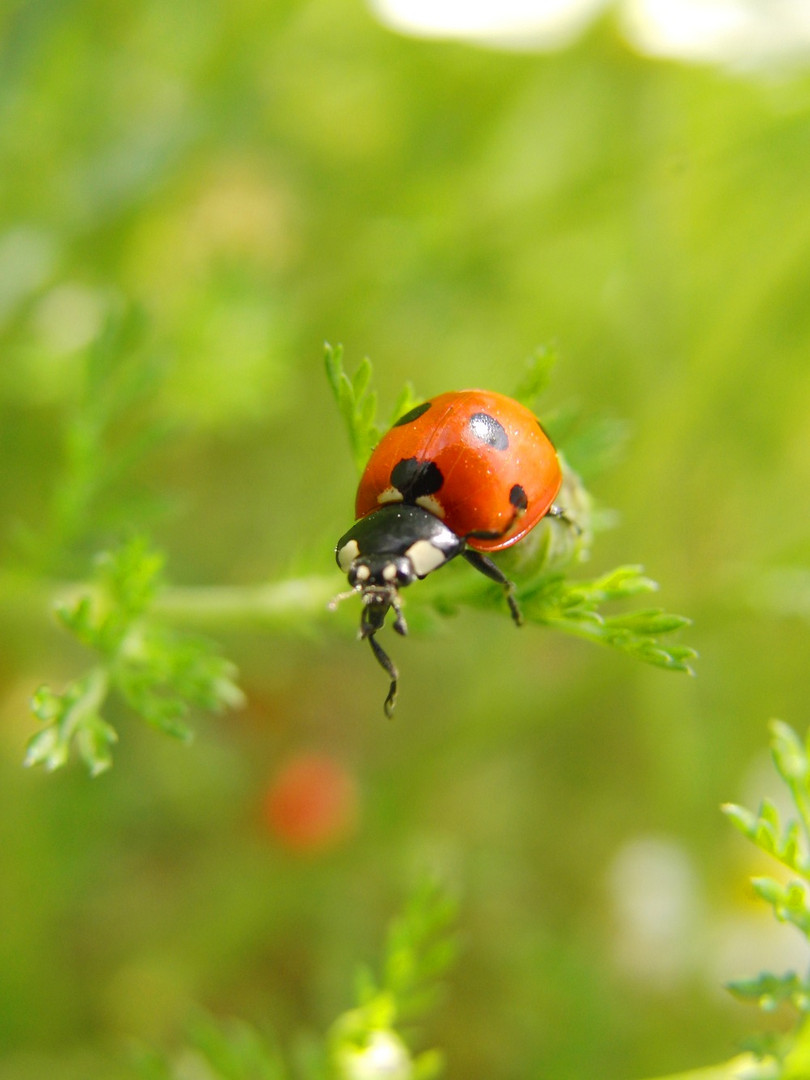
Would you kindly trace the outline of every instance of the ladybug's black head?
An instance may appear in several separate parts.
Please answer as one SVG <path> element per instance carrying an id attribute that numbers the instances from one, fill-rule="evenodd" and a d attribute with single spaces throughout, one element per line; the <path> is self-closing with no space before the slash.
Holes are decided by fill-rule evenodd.
<path id="1" fill-rule="evenodd" d="M 360 593 L 363 601 L 361 636 L 367 637 L 382 627 L 388 609 L 393 608 L 397 616 L 395 627 L 400 633 L 405 633 L 398 597 L 400 589 L 427 575 L 464 550 L 465 542 L 448 528 L 438 517 L 421 507 L 400 503 L 388 503 L 360 519 L 338 542 L 335 555 L 338 565 L 347 575 L 352 591 Z"/>
<path id="2" fill-rule="evenodd" d="M 339 566 L 346 573 L 353 588 L 403 586 L 425 576 L 461 552 L 466 544 L 436 516 L 424 508 L 399 502 L 387 503 L 359 520 L 337 543 L 336 558 Z"/>
<path id="3" fill-rule="evenodd" d="M 373 595 L 375 590 L 388 593 L 411 583 L 418 578 L 411 559 L 407 555 L 371 554 L 355 556 L 348 568 L 348 580 L 351 587 Z"/>
<path id="4" fill-rule="evenodd" d="M 355 557 L 348 569 L 348 581 L 353 590 L 348 594 L 359 593 L 363 603 L 360 627 L 360 638 L 370 638 L 382 627 L 389 609 L 395 612 L 394 629 L 402 635 L 408 633 L 402 612 L 399 597 L 399 588 L 412 583 L 417 576 L 410 560 L 405 556 L 368 555 Z"/>
<path id="5" fill-rule="evenodd" d="M 395 630 L 402 635 L 408 633 L 399 598 L 399 588 L 416 580 L 417 575 L 408 556 L 372 555 L 355 556 L 348 565 L 347 574 L 351 590 L 336 597 L 329 606 L 333 607 L 342 599 L 359 592 L 362 600 L 362 608 L 360 624 L 360 637 L 368 640 L 376 658 L 391 679 L 388 695 L 383 706 L 387 716 L 392 716 L 397 692 L 398 672 L 390 658 L 374 636 L 383 626 L 389 609 L 393 609 L 395 616 L 393 624 Z M 339 546 L 337 554 L 339 563 L 341 554 L 346 549 Z"/>

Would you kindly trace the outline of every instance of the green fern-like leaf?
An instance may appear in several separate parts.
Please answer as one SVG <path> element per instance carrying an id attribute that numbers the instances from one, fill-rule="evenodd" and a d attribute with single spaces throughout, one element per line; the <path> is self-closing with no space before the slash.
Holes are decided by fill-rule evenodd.
<path id="1" fill-rule="evenodd" d="M 382 1065 L 387 1062 L 393 1076 L 431 1080 L 439 1075 L 443 1067 L 443 1057 L 436 1049 L 414 1054 L 410 1047 L 408 1033 L 403 1027 L 422 1019 L 435 1004 L 438 984 L 456 955 L 455 937 L 451 929 L 455 919 L 455 905 L 434 881 L 426 881 L 413 895 L 402 915 L 391 923 L 379 978 L 368 968 L 360 969 L 356 981 L 356 1006 L 336 1020 L 329 1034 L 330 1057 L 337 1076 L 346 1080 L 354 1077 L 384 1075 Z"/>
<path id="2" fill-rule="evenodd" d="M 754 877 L 751 883 L 757 895 L 771 905 L 775 916 L 781 922 L 790 923 L 802 932 L 805 937 L 810 938 L 810 903 L 805 885 L 799 881 L 792 881 L 785 885 L 769 877 Z"/>
<path id="3" fill-rule="evenodd" d="M 806 746 L 791 728 L 779 721 L 771 723 L 771 747 L 773 758 L 793 800 L 798 816 L 786 820 L 773 801 L 764 798 L 756 813 L 735 804 L 726 804 L 721 808 L 732 824 L 753 843 L 799 876 L 786 883 L 766 875 L 750 879 L 755 893 L 770 906 L 778 921 L 792 925 L 810 942 L 810 861 L 807 854 L 807 804 L 808 760 Z M 800 1080 L 810 1074 L 810 1031 L 807 1018 L 810 1013 L 810 976 L 801 977 L 793 971 L 781 976 L 764 971 L 755 978 L 733 982 L 729 988 L 737 997 L 755 1002 L 766 1012 L 787 1004 L 797 1009 L 801 1019 L 794 1029 L 777 1035 L 771 1033 L 752 1043 L 761 1057 L 762 1065 L 775 1080 Z"/>
<path id="4" fill-rule="evenodd" d="M 552 345 L 541 345 L 536 348 L 526 362 L 524 373 L 515 390 L 514 397 L 534 412 L 538 413 L 541 399 L 550 385 L 554 368 L 558 360 L 556 348 Z"/>
<path id="5" fill-rule="evenodd" d="M 135 538 L 117 550 L 99 557 L 97 580 L 57 608 L 60 621 L 85 646 L 97 654 L 99 662 L 59 693 L 43 686 L 34 696 L 31 709 L 44 726 L 29 742 L 24 763 L 54 769 L 65 764 L 74 745 L 94 776 L 109 768 L 117 733 L 102 714 L 109 694 L 114 691 L 145 721 L 171 735 L 188 741 L 193 732 L 186 719 L 192 707 L 215 711 L 238 704 L 242 696 L 235 683 L 235 667 L 218 655 L 207 640 L 175 631 L 151 616 L 150 609 L 159 590 L 163 558 L 149 548 L 143 539 Z"/>
<path id="6" fill-rule="evenodd" d="M 377 421 L 377 393 L 371 389 L 372 365 L 370 359 L 364 358 L 358 366 L 353 376 L 349 376 L 344 367 L 342 346 L 326 345 L 324 354 L 327 377 L 342 417 L 346 426 L 352 453 L 358 472 L 363 470 L 382 433 Z M 397 397 L 389 420 L 388 427 L 422 400 L 416 396 L 412 385 L 408 382 Z"/>
<path id="7" fill-rule="evenodd" d="M 728 984 L 728 988 L 734 995 L 742 1000 L 754 1002 L 765 1011 L 772 1011 L 784 1004 L 790 1004 L 803 1013 L 810 1013 L 810 981 L 793 972 L 778 976 L 768 973 L 763 973 L 751 979 L 736 980 Z"/>
<path id="8" fill-rule="evenodd" d="M 380 431 L 376 423 L 377 395 L 370 388 L 372 369 L 371 360 L 363 358 L 352 378 L 347 373 L 343 364 L 343 348 L 325 344 L 325 364 L 328 380 L 347 428 L 352 453 L 357 469 L 361 471 L 380 437 Z"/>

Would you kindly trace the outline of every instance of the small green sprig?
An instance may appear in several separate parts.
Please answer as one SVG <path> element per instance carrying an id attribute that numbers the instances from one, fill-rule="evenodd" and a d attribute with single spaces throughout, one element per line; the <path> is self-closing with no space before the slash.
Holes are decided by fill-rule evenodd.
<path id="1" fill-rule="evenodd" d="M 810 1011 L 810 983 L 807 977 L 802 977 L 793 971 L 782 975 L 776 975 L 769 973 L 762 973 L 753 978 L 736 980 L 729 985 L 729 991 L 742 1000 L 756 1003 L 766 1012 L 773 1011 L 782 1005 L 788 1004 L 803 1013 Z"/>
<path id="2" fill-rule="evenodd" d="M 451 930 L 456 918 L 456 903 L 432 880 L 427 880 L 419 886 L 410 899 L 403 913 L 390 924 L 379 977 L 368 966 L 358 969 L 356 981 L 357 1008 L 340 1019 L 338 1026 L 342 1026 L 351 1015 L 351 1029 L 367 1033 L 375 1029 L 384 1021 L 388 1024 L 413 1024 L 435 1007 L 439 983 L 456 956 L 456 942 Z"/>
<path id="3" fill-rule="evenodd" d="M 187 1044 L 172 1061 L 156 1051 L 139 1048 L 132 1053 L 134 1067 L 141 1080 L 178 1080 L 189 1077 L 199 1077 L 208 1080 L 288 1080 L 290 1074 L 279 1053 L 267 1038 L 243 1021 L 229 1020 L 220 1023 L 201 1012 L 189 1023 L 186 1033 Z"/>
<path id="4" fill-rule="evenodd" d="M 186 718 L 191 707 L 215 711 L 241 703 L 241 692 L 235 684 L 235 667 L 217 655 L 206 640 L 178 633 L 154 618 L 150 611 L 159 590 L 163 559 L 139 537 L 98 558 L 96 582 L 76 590 L 76 597 L 57 605 L 56 614 L 61 623 L 77 640 L 97 654 L 98 662 L 59 693 L 43 685 L 34 695 L 31 709 L 44 726 L 28 743 L 25 765 L 41 764 L 51 771 L 66 764 L 73 744 L 94 776 L 110 768 L 117 732 L 101 714 L 110 693 L 116 691 L 130 707 L 148 723 L 180 739 L 188 740 L 192 734 Z"/>
<path id="5" fill-rule="evenodd" d="M 170 426 L 155 415 L 154 398 L 164 367 L 150 347 L 147 318 L 139 308 L 110 299 L 103 329 L 77 360 L 77 376 L 70 414 L 59 433 L 61 450 L 57 474 L 41 526 L 35 530 L 18 521 L 14 524 L 16 547 L 26 563 L 46 572 L 60 574 L 73 567 L 75 557 L 91 549 L 100 528 L 112 533 L 122 531 L 136 515 L 141 519 L 154 515 L 160 503 L 133 480 L 137 468 L 154 448 L 166 440 Z"/>
<path id="6" fill-rule="evenodd" d="M 604 612 L 606 607 L 658 591 L 657 583 L 645 575 L 639 566 L 621 566 L 591 580 L 572 580 L 559 571 L 550 571 L 542 561 L 525 581 L 511 569 L 505 558 L 500 564 L 517 582 L 516 594 L 525 622 L 549 627 L 614 649 L 642 662 L 668 670 L 693 674 L 692 662 L 698 654 L 691 646 L 663 640 L 692 623 L 687 617 L 669 613 L 659 607 L 646 607 L 623 613 L 611 614 Z M 468 578 L 464 583 L 453 582 L 435 597 L 436 607 L 448 614 L 460 603 L 486 608 L 503 603 L 502 590 L 489 585 L 483 587 Z M 566 529 L 564 524 L 549 522 L 539 526 L 555 532 Z M 554 549 L 553 543 L 547 547 L 550 554 Z"/>
<path id="7" fill-rule="evenodd" d="M 769 877 L 757 877 L 751 880 L 756 893 L 769 904 L 780 921 L 791 923 L 810 941 L 810 757 L 808 747 L 788 725 L 778 720 L 771 723 L 771 754 L 777 770 L 789 791 L 797 816 L 785 821 L 774 803 L 764 798 L 756 814 L 735 804 L 725 804 L 722 810 L 739 831 L 796 876 L 786 884 Z M 810 1012 L 810 998 L 805 1011 Z"/>
<path id="8" fill-rule="evenodd" d="M 409 1044 L 414 1040 L 411 1031 L 436 1005 L 440 981 L 455 958 L 457 949 L 453 927 L 456 915 L 456 905 L 434 881 L 426 881 L 412 896 L 403 914 L 391 923 L 379 977 L 366 967 L 359 969 L 356 981 L 356 1006 L 339 1017 L 330 1030 L 328 1040 L 330 1062 L 337 1080 L 363 1080 L 367 1077 L 390 1077 L 394 1080 L 432 1080 L 443 1072 L 443 1057 L 436 1048 L 414 1053 Z"/>
<path id="9" fill-rule="evenodd" d="M 177 1080 L 193 1075 L 215 1080 L 359 1080 L 435 1080 L 443 1071 L 443 1058 L 437 1050 L 413 1051 L 413 1025 L 424 1021 L 437 1002 L 437 987 L 456 954 L 454 927 L 457 908 L 444 889 L 429 879 L 416 888 L 401 916 L 391 922 L 378 978 L 369 968 L 361 968 L 356 981 L 355 1004 L 336 1019 L 323 1039 L 310 1038 L 291 1054 L 281 1053 L 273 1040 L 240 1022 L 217 1022 L 206 1016 L 197 1016 L 187 1030 L 187 1045 L 171 1059 L 152 1051 L 139 1051 L 134 1062 L 141 1080 Z"/>
<path id="10" fill-rule="evenodd" d="M 359 364 L 353 376 L 348 376 L 343 363 L 343 348 L 339 345 L 334 347 L 327 343 L 324 348 L 324 355 L 327 377 L 348 432 L 352 454 L 358 472 L 362 472 L 370 455 L 380 438 L 382 432 L 377 423 L 377 392 L 370 389 L 372 370 L 371 360 L 366 357 Z M 410 384 L 406 384 L 395 403 L 391 418 L 392 423 L 419 402 Z"/>
<path id="11" fill-rule="evenodd" d="M 558 360 L 557 349 L 552 345 L 541 345 L 536 348 L 527 360 L 524 373 L 516 388 L 513 396 L 531 410 L 537 412 L 541 401 L 551 382 L 554 368 Z"/>
<path id="12" fill-rule="evenodd" d="M 796 814 L 785 820 L 772 800 L 763 799 L 756 813 L 735 804 L 726 804 L 721 808 L 733 825 L 758 847 L 795 876 L 785 883 L 769 876 L 752 877 L 752 885 L 756 894 L 768 903 L 777 919 L 793 926 L 810 942 L 810 742 L 803 740 L 785 723 L 774 720 L 770 725 L 772 757 L 778 773 L 788 789 Z M 802 975 L 792 971 L 781 976 L 763 972 L 754 978 L 735 981 L 728 987 L 738 998 L 758 1004 L 764 1011 L 772 1011 L 780 1006 L 790 1006 L 798 1018 L 794 1029 L 783 1035 L 760 1040 L 756 1046 L 761 1056 L 770 1060 L 776 1080 L 791 1080 L 810 1075 L 810 972 Z"/>
<path id="13" fill-rule="evenodd" d="M 649 607 L 622 614 L 606 615 L 601 610 L 604 605 L 655 592 L 658 588 L 657 583 L 644 575 L 640 566 L 621 566 L 593 580 L 571 582 L 556 573 L 528 590 L 524 604 L 527 619 L 609 646 L 646 663 L 669 670 L 692 673 L 691 662 L 697 655 L 695 650 L 686 645 L 663 643 L 662 638 L 690 625 L 689 618 L 669 613 L 658 607 Z"/>
<path id="14" fill-rule="evenodd" d="M 721 808 L 733 825 L 760 849 L 797 877 L 786 885 L 770 877 L 753 877 L 752 884 L 757 895 L 769 903 L 777 920 L 791 924 L 810 941 L 810 909 L 807 904 L 810 885 L 810 733 L 804 741 L 787 725 L 778 720 L 771 723 L 771 752 L 778 772 L 789 791 L 797 815 L 786 820 L 771 800 L 763 799 L 756 813 L 735 804 L 726 804 Z M 768 1014 L 780 1008 L 794 1011 L 795 1023 L 788 1030 L 748 1039 L 749 1051 L 723 1064 L 658 1078 L 662 1080 L 806 1080 L 810 1075 L 810 972 L 803 974 L 790 971 L 784 974 L 763 972 L 752 978 L 736 980 L 727 987 L 740 1000 L 754 1004 Z"/>

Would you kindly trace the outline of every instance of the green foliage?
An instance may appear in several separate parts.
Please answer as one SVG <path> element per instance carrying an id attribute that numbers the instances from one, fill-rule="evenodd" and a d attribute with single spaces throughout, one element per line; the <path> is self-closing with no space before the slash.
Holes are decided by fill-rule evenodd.
<path id="1" fill-rule="evenodd" d="M 605 606 L 652 593 L 658 589 L 657 583 L 646 576 L 639 566 L 620 566 L 596 578 L 588 580 L 569 579 L 563 572 L 547 570 L 542 560 L 527 580 L 518 579 L 517 597 L 526 622 L 546 626 L 599 644 L 606 645 L 635 659 L 668 670 L 693 674 L 692 662 L 698 654 L 692 647 L 664 640 L 692 623 L 687 617 L 669 613 L 658 607 L 646 607 L 625 613 L 609 614 L 604 611 Z M 487 585 L 474 591 L 468 584 L 462 596 L 465 602 L 486 606 L 502 603 L 502 591 Z M 565 523 L 548 522 L 548 530 L 566 530 Z M 440 601 L 444 609 L 449 609 L 451 594 L 443 593 Z"/>
<path id="2" fill-rule="evenodd" d="M 810 758 L 806 747 L 792 729 L 781 721 L 771 723 L 771 753 L 778 772 L 788 789 L 797 815 L 784 822 L 775 804 L 764 798 L 756 814 L 734 804 L 726 804 L 722 809 L 735 826 L 764 852 L 773 857 L 797 877 L 786 884 L 768 877 L 753 878 L 753 886 L 758 895 L 771 905 L 777 918 L 793 924 L 810 940 L 810 901 L 807 896 L 810 885 Z"/>
<path id="3" fill-rule="evenodd" d="M 810 982 L 792 971 L 784 975 L 776 975 L 769 973 L 763 973 L 751 979 L 736 980 L 728 986 L 732 993 L 743 1001 L 754 1002 L 767 1012 L 777 1009 L 780 1005 L 789 1004 L 802 1012 L 810 1012 Z"/>
<path id="4" fill-rule="evenodd" d="M 273 1042 L 242 1022 L 219 1023 L 206 1016 L 197 1016 L 189 1027 L 186 1046 L 170 1059 L 153 1051 L 139 1051 L 135 1064 L 142 1080 L 179 1080 L 191 1075 L 205 1076 L 207 1080 L 341 1080 L 433 1080 L 443 1072 L 442 1056 L 435 1050 L 416 1052 L 411 1048 L 417 1037 L 406 1027 L 423 1022 L 436 1004 L 439 983 L 455 956 L 455 904 L 435 882 L 427 880 L 414 891 L 401 916 L 391 922 L 378 977 L 365 967 L 357 975 L 354 1006 L 336 1018 L 324 1039 L 309 1042 L 304 1053 L 282 1054 Z"/>
<path id="5" fill-rule="evenodd" d="M 330 1055 L 340 1080 L 389 1075 L 382 1068 L 382 1061 L 389 1061 L 390 1075 L 398 1080 L 431 1080 L 442 1072 L 442 1058 L 437 1050 L 428 1050 L 412 1056 L 407 1028 L 420 1022 L 435 1007 L 439 983 L 456 955 L 456 943 L 451 931 L 455 918 L 455 905 L 433 881 L 427 881 L 414 893 L 402 915 L 391 923 L 379 977 L 366 968 L 359 970 L 356 982 L 356 1006 L 338 1018 L 329 1033 Z"/>
<path id="6" fill-rule="evenodd" d="M 774 1071 L 773 1061 L 765 1061 L 751 1053 L 745 1053 L 719 1065 L 687 1071 L 656 1078 L 656 1080 L 778 1080 L 778 1073 Z"/>
<path id="7" fill-rule="evenodd" d="M 147 321 L 139 308 L 111 302 L 99 334 L 77 360 L 76 394 L 61 434 L 61 463 L 53 482 L 52 495 L 44 523 L 37 531 L 20 525 L 17 531 L 18 546 L 32 562 L 52 571 L 64 572 L 66 557 L 91 545 L 100 530 L 121 531 L 137 519 L 142 529 L 145 518 L 154 511 L 155 498 L 132 483 L 137 465 L 167 436 L 167 423 L 143 415 L 161 379 L 161 364 L 146 348 Z"/>
<path id="8" fill-rule="evenodd" d="M 692 673 L 691 662 L 697 655 L 694 649 L 684 645 L 663 643 L 661 639 L 691 624 L 688 618 L 668 613 L 657 607 L 639 609 L 625 614 L 606 615 L 601 610 L 604 605 L 657 591 L 657 583 L 646 577 L 639 566 L 621 566 L 591 581 L 568 581 L 558 573 L 532 584 L 521 597 L 527 619 L 609 646 L 636 659 L 668 670 Z"/>
<path id="9" fill-rule="evenodd" d="M 267 1040 L 248 1024 L 237 1020 L 218 1022 L 203 1014 L 199 1014 L 188 1025 L 186 1046 L 172 1059 L 151 1050 L 138 1050 L 134 1055 L 134 1066 L 141 1080 L 183 1080 L 188 1076 L 203 1077 L 207 1080 L 286 1080 L 290 1076 L 279 1053 Z"/>
<path id="10" fill-rule="evenodd" d="M 455 958 L 457 946 L 451 930 L 456 918 L 456 904 L 434 880 L 426 880 L 414 892 L 401 915 L 393 920 L 389 929 L 379 978 L 365 967 L 358 972 L 357 991 L 358 1006 L 376 1012 L 380 1007 L 398 1021 L 413 1022 L 435 1006 L 438 980 L 445 974 Z M 388 1004 L 379 1005 L 383 1000 Z"/>
<path id="11" fill-rule="evenodd" d="M 372 368 L 370 359 L 364 358 L 351 379 L 347 374 L 342 363 L 343 351 L 342 346 L 333 347 L 325 344 L 325 364 L 328 379 L 347 429 L 353 457 L 358 470 L 362 469 L 369 455 L 379 439 L 380 431 L 376 424 L 377 393 L 369 390 Z"/>
<path id="12" fill-rule="evenodd" d="M 527 361 L 524 373 L 515 391 L 513 396 L 534 412 L 539 414 L 539 403 L 550 385 L 554 368 L 558 360 L 556 348 L 550 345 L 543 345 L 537 347 Z"/>
<path id="13" fill-rule="evenodd" d="M 756 814 L 735 804 L 724 804 L 723 811 L 736 828 L 764 852 L 775 859 L 795 877 L 786 883 L 771 877 L 758 876 L 751 879 L 755 893 L 770 905 L 776 918 L 794 927 L 810 942 L 810 758 L 807 739 L 803 742 L 789 726 L 779 720 L 771 723 L 771 753 L 778 772 L 789 791 L 796 815 L 786 820 L 772 801 L 764 798 Z M 798 1016 L 794 1031 L 778 1038 L 772 1036 L 758 1044 L 760 1051 L 766 1051 L 774 1058 L 776 1071 L 769 1075 L 783 1079 L 808 1075 L 798 1069 L 807 1067 L 810 1055 L 810 974 L 789 973 L 782 975 L 762 973 L 754 978 L 733 982 L 729 988 L 739 998 L 757 1003 L 764 1011 L 770 1012 L 780 1006 L 791 1006 Z"/>
<path id="14" fill-rule="evenodd" d="M 353 458 L 358 472 L 362 472 L 370 455 L 383 433 L 377 424 L 377 392 L 370 389 L 372 366 L 370 359 L 366 356 L 358 366 L 353 376 L 347 375 L 343 362 L 343 347 L 325 344 L 325 366 L 328 379 L 347 429 Z M 406 384 L 396 401 L 388 426 L 419 402 L 410 384 Z"/>
<path id="15" fill-rule="evenodd" d="M 242 695 L 234 681 L 234 666 L 217 655 L 206 640 L 178 633 L 154 618 L 150 610 L 158 593 L 163 560 L 139 537 L 97 560 L 97 580 L 57 607 L 57 617 L 79 642 L 98 655 L 99 662 L 58 694 L 45 685 L 34 694 L 32 709 L 44 726 L 29 742 L 25 761 L 27 765 L 42 764 L 51 770 L 66 764 L 73 743 L 94 776 L 111 766 L 111 749 L 117 739 L 116 730 L 101 716 L 109 691 L 117 691 L 129 707 L 154 727 L 185 741 L 192 736 L 186 717 L 191 707 L 216 711 L 239 703 Z"/>

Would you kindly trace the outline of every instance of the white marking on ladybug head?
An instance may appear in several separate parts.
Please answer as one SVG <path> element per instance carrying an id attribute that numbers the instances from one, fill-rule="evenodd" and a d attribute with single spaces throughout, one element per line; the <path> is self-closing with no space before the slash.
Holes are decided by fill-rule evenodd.
<path id="1" fill-rule="evenodd" d="M 382 576 L 385 581 L 391 582 L 397 579 L 397 566 L 393 563 L 389 563 L 382 569 Z"/>
<path id="2" fill-rule="evenodd" d="M 403 501 L 403 495 L 396 487 L 390 486 L 377 495 L 377 503 L 381 505 Z"/>
<path id="3" fill-rule="evenodd" d="M 355 570 L 355 577 L 358 582 L 362 583 L 367 581 L 371 576 L 371 569 L 366 565 L 362 564 Z"/>
<path id="4" fill-rule="evenodd" d="M 443 564 L 446 560 L 446 554 L 428 540 L 421 539 L 416 541 L 406 550 L 405 554 L 410 561 L 418 577 L 422 578 Z"/>
<path id="5" fill-rule="evenodd" d="M 354 561 L 360 555 L 359 546 L 356 540 L 350 539 L 338 552 L 337 556 L 339 568 L 346 574 Z"/>
<path id="6" fill-rule="evenodd" d="M 420 496 L 415 500 L 416 504 L 440 519 L 444 519 L 445 513 L 444 508 L 436 497 L 432 495 Z"/>

